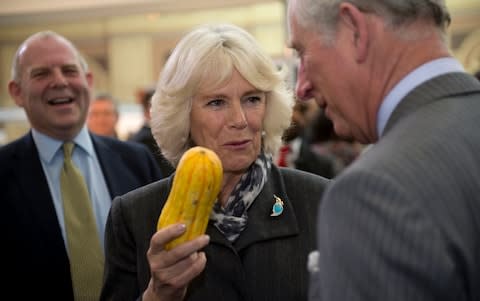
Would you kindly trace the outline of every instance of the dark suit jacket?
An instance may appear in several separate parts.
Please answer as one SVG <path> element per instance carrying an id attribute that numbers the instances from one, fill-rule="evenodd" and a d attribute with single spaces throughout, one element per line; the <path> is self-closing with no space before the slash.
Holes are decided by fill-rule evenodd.
<path id="1" fill-rule="evenodd" d="M 328 157 L 320 155 L 312 151 L 311 147 L 304 137 L 302 137 L 301 145 L 300 147 L 299 154 L 294 163 L 296 168 L 305 171 L 319 175 L 330 179 L 334 177 L 334 161 Z"/>
<path id="2" fill-rule="evenodd" d="M 450 73 L 430 80 L 420 85 L 405 97 L 393 113 L 380 140 L 334 181 L 325 194 L 319 214 L 319 237 L 320 259 L 318 278 L 312 285 L 313 300 L 420 300 L 425 301 L 460 300 L 480 300 L 480 83 L 468 74 L 460 73 Z"/>
<path id="3" fill-rule="evenodd" d="M 208 225 L 207 232 L 212 239 L 206 248 L 207 264 L 203 273 L 193 280 L 187 291 L 187 301 L 225 300 L 232 301 L 242 300 L 249 301 L 301 301 L 307 299 L 308 283 L 308 274 L 306 266 L 308 253 L 315 248 L 315 224 L 318 201 L 323 192 L 327 179 L 305 172 L 291 169 L 279 169 L 273 166 L 267 183 L 249 210 L 247 227 L 232 246 L 213 224 Z M 106 236 L 106 281 L 102 295 L 102 300 L 135 300 L 146 288 L 150 278 L 150 272 L 146 256 L 151 236 L 155 233 L 158 218 L 171 186 L 172 178 L 168 178 L 131 192 L 115 200 L 107 223 Z M 283 214 L 277 217 L 270 216 L 274 202 L 274 193 L 284 201 L 285 207 Z"/>
<path id="4" fill-rule="evenodd" d="M 68 258 L 45 175 L 31 133 L 30 133 L 0 149 L 0 166 L 1 204 L 0 223 L 2 231 L 3 261 L 2 268 L 5 278 L 3 285 L 19 300 L 73 300 Z M 162 178 L 153 158 L 145 147 L 131 143 L 126 143 L 113 139 L 92 135 L 93 144 L 102 168 L 110 194 L 114 197 Z"/>
<path id="5" fill-rule="evenodd" d="M 174 172 L 174 168 L 167 160 L 162 154 L 160 149 L 157 144 L 152 134 L 151 129 L 148 125 L 145 124 L 134 134 L 127 140 L 137 142 L 145 145 L 151 152 L 154 156 L 161 170 L 163 175 L 168 176 Z"/>

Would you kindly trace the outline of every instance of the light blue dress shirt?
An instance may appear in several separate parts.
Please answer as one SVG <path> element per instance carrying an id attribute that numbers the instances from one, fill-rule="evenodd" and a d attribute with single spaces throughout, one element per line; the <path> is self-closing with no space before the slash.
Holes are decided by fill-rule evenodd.
<path id="1" fill-rule="evenodd" d="M 80 170 L 85 178 L 96 219 L 97 226 L 101 243 L 103 250 L 104 242 L 104 233 L 106 221 L 111 204 L 112 199 L 108 190 L 105 179 L 92 143 L 91 138 L 85 126 L 73 140 L 75 147 L 73 151 L 72 158 L 73 162 Z M 60 184 L 60 175 L 63 164 L 64 158 L 62 147 L 64 141 L 56 140 L 37 131 L 32 128 L 32 135 L 40 156 L 41 163 L 46 176 L 50 192 L 52 196 L 56 212 L 66 248 L 67 248 L 67 243 L 64 219 L 63 207 Z"/>
<path id="2" fill-rule="evenodd" d="M 411 72 L 401 80 L 394 87 L 385 98 L 382 103 L 377 114 L 377 131 L 378 137 L 381 137 L 386 126 L 387 122 L 395 108 L 408 93 L 421 84 L 433 78 L 447 73 L 456 72 L 465 72 L 463 66 L 458 61 L 450 57 L 433 60 L 420 66 Z"/>

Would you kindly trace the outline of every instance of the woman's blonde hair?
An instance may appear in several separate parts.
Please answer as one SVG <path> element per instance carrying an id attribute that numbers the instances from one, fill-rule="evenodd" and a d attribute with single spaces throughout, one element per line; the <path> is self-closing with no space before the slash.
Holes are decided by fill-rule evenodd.
<path id="1" fill-rule="evenodd" d="M 290 125 L 293 102 L 292 92 L 287 88 L 285 69 L 278 68 L 272 60 L 248 32 L 234 25 L 228 24 L 218 24 L 216 25 L 203 25 L 190 32 L 180 40 L 165 64 L 152 99 L 151 114 L 151 121 L 152 133 L 164 156 L 175 166 L 185 151 L 194 145 L 189 137 L 190 131 L 190 117 L 191 105 L 194 95 L 201 89 L 205 87 L 214 88 L 219 87 L 230 79 L 235 68 L 251 85 L 266 93 L 266 111 L 263 123 L 263 151 L 268 154 L 274 155 L 280 146 L 282 133 Z"/>

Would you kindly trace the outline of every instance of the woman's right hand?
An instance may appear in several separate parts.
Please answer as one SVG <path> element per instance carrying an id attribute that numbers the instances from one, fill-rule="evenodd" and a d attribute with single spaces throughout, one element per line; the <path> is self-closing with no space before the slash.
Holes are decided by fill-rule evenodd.
<path id="1" fill-rule="evenodd" d="M 209 243 L 209 235 L 202 235 L 195 239 L 181 244 L 168 251 L 164 249 L 165 244 L 180 236 L 186 229 L 184 224 L 174 224 L 159 230 L 152 237 L 150 241 L 150 246 L 147 252 L 147 258 L 150 267 L 151 277 L 149 284 L 143 295 L 143 301 L 152 300 L 172 301 L 182 300 L 185 296 L 188 285 L 192 279 L 198 275 L 204 270 L 206 263 L 206 258 L 205 253 L 199 251 Z"/>

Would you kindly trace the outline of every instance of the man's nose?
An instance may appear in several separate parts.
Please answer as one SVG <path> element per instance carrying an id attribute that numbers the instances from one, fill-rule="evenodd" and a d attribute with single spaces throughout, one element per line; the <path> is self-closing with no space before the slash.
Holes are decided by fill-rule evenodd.
<path id="1" fill-rule="evenodd" d="M 54 69 L 52 73 L 52 86 L 66 86 L 67 84 L 67 80 L 65 76 L 62 71 L 58 69 Z"/>
<path id="2" fill-rule="evenodd" d="M 302 63 L 300 63 L 298 68 L 297 75 L 297 79 L 296 86 L 295 88 L 298 99 L 305 101 L 311 99 L 312 97 L 311 92 L 312 88 L 312 84 L 311 83 L 306 77 L 304 67 Z"/>

